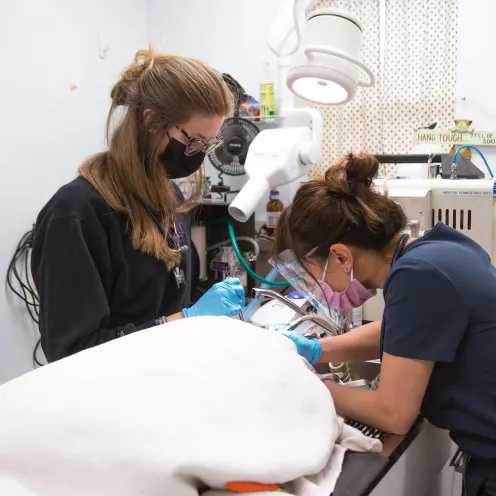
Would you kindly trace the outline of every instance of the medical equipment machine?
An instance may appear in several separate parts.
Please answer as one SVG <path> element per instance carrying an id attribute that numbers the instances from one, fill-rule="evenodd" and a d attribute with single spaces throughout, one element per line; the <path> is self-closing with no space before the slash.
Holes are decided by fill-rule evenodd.
<path id="1" fill-rule="evenodd" d="M 374 183 L 377 190 L 387 195 L 401 204 L 409 220 L 415 220 L 419 222 L 417 228 L 420 235 L 440 221 L 463 233 L 481 245 L 491 257 L 493 264 L 496 259 L 496 234 L 495 225 L 496 217 L 495 200 L 495 180 L 491 178 L 487 179 L 442 179 L 440 174 L 437 178 L 419 179 L 376 179 Z M 371 321 L 381 319 L 384 307 L 382 291 L 378 291 L 377 295 L 365 303 L 363 307 L 363 320 Z M 392 159 L 385 156 L 378 157 L 381 162 L 394 163 Z M 409 156 L 405 154 L 404 159 L 409 161 Z M 402 160 L 400 156 L 396 156 L 395 160 Z"/>
<path id="2" fill-rule="evenodd" d="M 249 148 L 245 164 L 245 171 L 249 179 L 229 207 L 229 213 L 236 221 L 245 222 L 252 215 L 256 207 L 272 188 L 288 184 L 305 175 L 310 167 L 320 162 L 323 136 L 323 121 L 320 112 L 312 108 L 294 108 L 288 97 L 288 89 L 296 95 L 309 101 L 326 104 L 341 104 L 351 101 L 359 86 L 372 86 L 375 82 L 374 75 L 358 58 L 362 40 L 362 28 L 358 20 L 348 12 L 325 8 L 309 12 L 315 0 L 289 0 L 271 27 L 268 42 L 270 49 L 277 55 L 282 82 L 281 87 L 282 100 L 280 113 L 282 117 L 301 115 L 311 117 L 311 125 L 265 130 L 257 135 Z M 367 81 L 360 78 L 361 70 L 367 74 Z"/>
<path id="3" fill-rule="evenodd" d="M 229 212 L 232 217 L 239 222 L 245 222 L 253 213 L 260 202 L 265 199 L 270 189 L 279 186 L 287 184 L 306 174 L 311 166 L 319 162 L 321 157 L 323 130 L 323 122 L 321 114 L 315 108 L 289 109 L 288 114 L 305 114 L 310 116 L 312 120 L 312 129 L 306 126 L 265 130 L 259 133 L 250 146 L 245 164 L 245 171 L 249 178 L 229 207 Z"/>

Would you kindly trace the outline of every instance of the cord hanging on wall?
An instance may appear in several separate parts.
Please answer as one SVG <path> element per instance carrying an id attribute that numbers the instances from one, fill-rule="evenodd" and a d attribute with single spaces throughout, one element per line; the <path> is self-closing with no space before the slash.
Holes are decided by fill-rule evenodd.
<path id="1" fill-rule="evenodd" d="M 6 282 L 9 289 L 23 302 L 30 317 L 37 326 L 39 322 L 39 297 L 30 277 L 30 260 L 34 231 L 34 227 L 33 229 L 24 234 L 19 243 L 9 264 L 6 277 Z M 38 352 L 41 342 L 39 338 L 33 351 L 33 364 L 40 366 L 44 364 L 38 360 Z"/>

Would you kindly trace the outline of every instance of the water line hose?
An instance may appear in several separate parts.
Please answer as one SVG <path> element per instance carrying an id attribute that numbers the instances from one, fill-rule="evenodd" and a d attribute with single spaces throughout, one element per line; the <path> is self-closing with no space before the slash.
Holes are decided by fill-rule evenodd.
<path id="1" fill-rule="evenodd" d="M 456 151 L 453 157 L 451 173 L 451 178 L 456 180 L 457 176 L 457 159 L 460 152 L 465 149 L 472 149 L 478 152 L 484 163 L 486 167 L 491 178 L 495 178 L 494 177 L 493 173 L 486 159 L 480 150 L 476 147 L 472 145 L 461 145 Z"/>
<path id="2" fill-rule="evenodd" d="M 235 253 L 239 261 L 243 267 L 248 273 L 252 277 L 263 284 L 267 284 L 271 286 L 281 287 L 285 287 L 290 286 L 288 282 L 271 281 L 260 276 L 255 272 L 251 268 L 246 262 L 241 252 L 237 243 L 233 224 L 229 219 L 226 218 L 219 220 L 227 225 L 230 239 Z"/>

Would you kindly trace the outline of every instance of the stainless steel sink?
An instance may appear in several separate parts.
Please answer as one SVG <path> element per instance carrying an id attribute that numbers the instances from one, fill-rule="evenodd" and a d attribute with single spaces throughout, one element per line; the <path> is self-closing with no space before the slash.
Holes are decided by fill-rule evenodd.
<path id="1" fill-rule="evenodd" d="M 344 385 L 351 387 L 356 387 L 369 388 L 370 386 L 380 374 L 380 362 L 372 362 L 349 362 L 347 365 L 347 372 L 349 376 Z M 331 372 L 335 372 L 337 370 L 332 370 L 327 363 L 321 363 L 314 366 L 318 374 L 327 374 Z"/>
<path id="2" fill-rule="evenodd" d="M 376 380 L 380 373 L 381 364 L 377 361 L 368 361 L 366 362 L 348 362 L 347 365 L 349 377 L 349 382 L 343 384 L 344 386 L 358 388 L 368 389 L 379 383 Z M 353 420 L 349 419 L 345 423 L 359 430 L 365 435 L 372 438 L 381 440 L 384 444 L 390 437 L 389 435 L 377 429 Z M 323 366 L 324 373 L 328 373 L 330 369 L 328 364 L 319 364 L 319 368 Z M 324 371 L 326 367 L 328 371 Z"/>

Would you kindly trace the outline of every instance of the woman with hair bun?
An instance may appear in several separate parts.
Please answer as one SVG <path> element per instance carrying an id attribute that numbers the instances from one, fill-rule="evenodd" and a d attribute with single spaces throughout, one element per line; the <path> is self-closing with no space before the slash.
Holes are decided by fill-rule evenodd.
<path id="1" fill-rule="evenodd" d="M 381 287 L 384 295 L 385 307 L 382 322 L 370 323 L 340 336 L 321 339 L 306 339 L 296 331 L 284 332 L 295 344 L 300 354 L 313 364 L 381 359 L 381 379 L 377 391 L 348 388 L 326 380 L 339 414 L 387 432 L 406 434 L 420 412 L 434 425 L 447 430 L 460 449 L 459 457 L 466 468 L 466 488 L 468 496 L 496 494 L 496 271 L 483 248 L 463 234 L 440 222 L 418 239 L 412 239 L 404 232 L 407 220 L 400 204 L 371 189 L 372 181 L 378 170 L 378 162 L 368 154 L 350 155 L 326 171 L 325 179 L 306 182 L 299 189 L 291 206 L 284 211 L 277 227 L 273 263 L 289 281 L 297 271 L 300 285 L 305 286 L 312 299 L 325 305 L 346 309 L 359 307 Z"/>
<path id="2" fill-rule="evenodd" d="M 190 176 L 199 171 L 206 154 L 220 144 L 219 129 L 231 111 L 232 95 L 221 74 L 198 60 L 157 52 L 151 48 L 138 51 L 132 64 L 125 69 L 110 93 L 112 101 L 107 123 L 108 150 L 94 155 L 81 165 L 78 177 L 58 191 L 41 211 L 37 220 L 32 255 L 32 272 L 40 299 L 40 330 L 42 347 L 49 362 L 114 339 L 174 319 L 204 315 L 237 315 L 244 304 L 244 291 L 238 279 L 228 279 L 214 286 L 194 305 L 190 307 L 190 223 L 187 212 L 194 203 L 186 203 L 172 179 Z M 115 119 L 116 125 L 112 133 L 108 130 Z"/>

